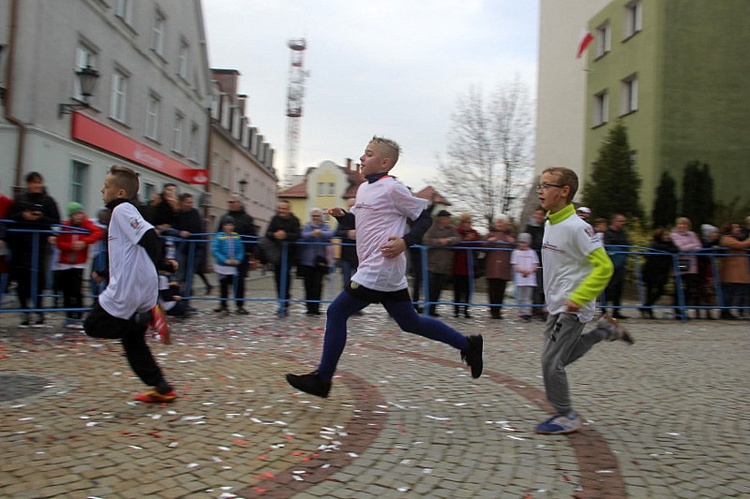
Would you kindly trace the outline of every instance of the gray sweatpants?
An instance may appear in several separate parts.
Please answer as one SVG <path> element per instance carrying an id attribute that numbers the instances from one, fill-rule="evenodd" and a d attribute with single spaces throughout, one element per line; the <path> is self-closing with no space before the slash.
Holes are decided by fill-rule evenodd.
<path id="1" fill-rule="evenodd" d="M 568 382 L 565 367 L 580 358 L 596 344 L 609 336 L 609 329 L 597 327 L 586 334 L 582 334 L 585 324 L 581 323 L 575 314 L 562 313 L 549 316 L 545 326 L 545 343 L 542 358 L 542 364 L 543 376 L 547 398 L 557 412 L 566 414 L 572 410 Z"/>

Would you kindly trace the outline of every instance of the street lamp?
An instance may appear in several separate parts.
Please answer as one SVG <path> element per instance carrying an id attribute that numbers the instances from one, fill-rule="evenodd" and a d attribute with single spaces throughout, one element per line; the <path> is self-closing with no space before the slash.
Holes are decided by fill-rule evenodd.
<path id="1" fill-rule="evenodd" d="M 245 194 L 245 189 L 248 182 L 244 177 L 238 182 L 239 184 L 239 189 L 240 193 L 244 200 Z"/>
<path id="2" fill-rule="evenodd" d="M 93 93 L 100 75 L 98 71 L 89 65 L 84 68 L 80 69 L 75 73 L 77 76 L 80 84 L 82 100 L 78 103 L 72 104 L 68 104 L 62 103 L 58 105 L 58 118 L 62 118 L 63 115 L 71 113 L 77 110 L 90 107 L 89 100 Z"/>

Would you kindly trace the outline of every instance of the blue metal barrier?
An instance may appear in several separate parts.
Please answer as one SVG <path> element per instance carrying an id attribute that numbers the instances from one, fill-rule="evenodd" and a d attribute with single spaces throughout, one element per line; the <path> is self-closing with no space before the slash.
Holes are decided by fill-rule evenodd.
<path id="1" fill-rule="evenodd" d="M 747 304 L 725 304 L 719 271 L 721 258 L 740 257 L 750 258 L 750 253 L 743 255 L 734 253 L 728 254 L 722 249 L 682 253 L 669 253 L 638 246 L 605 247 L 609 255 L 625 254 L 628 261 L 626 279 L 635 286 L 638 301 L 637 305 L 621 305 L 619 309 L 671 309 L 685 321 L 689 309 L 700 310 L 704 309 L 711 310 L 750 309 Z M 44 294 L 38 287 L 38 273 L 42 270 L 37 266 L 42 248 L 41 238 L 54 235 L 61 226 L 57 226 L 50 231 L 38 231 L 14 228 L 14 222 L 6 221 L 7 232 L 33 232 L 31 255 L 30 282 L 33 308 L 7 307 L 9 275 L 0 275 L 0 312 L 52 312 L 85 311 L 89 308 L 39 307 L 34 296 L 57 298 L 57 294 Z M 644 286 L 641 259 L 650 255 L 669 256 L 672 260 L 671 276 L 674 284 L 674 303 L 644 307 Z M 683 278 L 679 268 L 679 259 L 686 256 L 709 258 L 713 293 L 716 303 L 688 303 L 683 284 Z M 181 264 L 184 290 L 183 298 L 187 300 L 222 300 L 216 296 L 198 296 L 192 292 L 195 275 L 198 245 L 205 245 L 206 260 L 210 259 L 210 243 L 214 233 L 192 234 L 190 239 L 177 239 L 175 251 Z M 278 268 L 280 289 L 277 296 L 245 297 L 243 301 L 277 302 L 281 309 L 286 309 L 290 303 L 308 301 L 304 299 L 286 299 L 287 285 L 294 262 L 290 262 L 291 248 L 307 245 L 353 246 L 349 243 L 333 242 L 298 242 L 292 243 L 282 242 Z M 504 308 L 531 307 L 541 307 L 545 305 L 512 302 L 498 305 L 471 299 L 477 289 L 474 276 L 475 252 L 512 251 L 510 247 L 495 247 L 493 242 L 479 241 L 470 244 L 448 247 L 452 249 L 467 251 L 468 259 L 470 307 L 500 306 Z M 414 303 L 423 307 L 423 313 L 427 314 L 431 305 L 465 305 L 450 301 L 431 302 L 428 266 L 428 251 L 432 248 L 416 244 L 420 252 L 423 297 Z M 261 241 L 255 236 L 242 236 L 243 245 L 249 243 L 256 247 Z M 236 274 L 233 280 L 233 297 L 228 297 L 226 301 L 236 301 L 238 278 Z M 315 300 L 320 303 L 330 303 L 332 299 Z M 91 293 L 85 298 L 96 298 Z M 65 225 L 66 230 L 75 229 Z M 334 267 L 329 267 L 329 275 Z M 51 282 L 45 287 L 50 288 Z M 12 259 L 12 253 L 7 258 Z"/>

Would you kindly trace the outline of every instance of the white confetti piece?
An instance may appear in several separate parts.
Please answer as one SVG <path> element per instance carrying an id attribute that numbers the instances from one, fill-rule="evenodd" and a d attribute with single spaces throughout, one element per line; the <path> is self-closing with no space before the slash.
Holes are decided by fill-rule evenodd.
<path id="1" fill-rule="evenodd" d="M 230 449 L 229 447 L 223 446 L 219 446 L 218 449 L 224 451 L 229 451 Z"/>
<path id="2" fill-rule="evenodd" d="M 186 466 L 187 469 L 193 469 L 199 467 L 199 464 L 197 463 L 191 463 Z"/>

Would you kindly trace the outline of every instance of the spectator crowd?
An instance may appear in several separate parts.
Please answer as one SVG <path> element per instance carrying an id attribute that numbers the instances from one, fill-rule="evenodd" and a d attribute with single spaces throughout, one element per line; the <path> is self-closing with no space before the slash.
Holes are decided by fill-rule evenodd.
<path id="1" fill-rule="evenodd" d="M 237 314 L 246 314 L 246 282 L 250 271 L 261 266 L 273 270 L 279 318 L 288 315 L 295 277 L 301 281 L 307 315 L 320 316 L 323 288 L 334 281 L 326 278 L 340 268 L 344 284 L 357 269 L 356 224 L 350 217 L 333 217 L 317 207 L 309 212 L 302 223 L 286 200 L 279 200 L 276 214 L 261 235 L 253 217 L 245 211 L 241 196 L 230 196 L 227 210 L 212 231 L 189 193 L 179 194 L 176 184 L 168 184 L 140 209 L 144 218 L 158 230 L 166 257 L 179 263 L 177 272 L 160 274 L 160 301 L 169 316 L 187 316 L 194 310 L 189 298 L 198 295 L 197 278 L 203 283 L 203 294 L 213 296 L 214 287 L 218 288 L 216 313 L 229 313 L 231 301 Z M 628 309 L 637 310 L 644 319 L 655 319 L 659 307 L 678 320 L 750 317 L 750 220 L 725 222 L 721 227 L 705 224 L 694 230 L 690 219 L 679 217 L 672 227 L 655 228 L 647 248 L 632 246 L 625 215 L 591 219 L 591 209 L 581 206 L 576 211 L 602 241 L 614 265 L 614 274 L 599 301 L 601 310 L 617 318 L 627 318 Z M 454 214 L 439 208 L 420 245 L 412 245 L 409 251 L 413 301 L 418 312 L 436 317 L 449 310 L 454 317 L 470 318 L 476 304 L 485 305 L 491 319 L 503 319 L 510 307 L 522 321 L 546 318 L 541 256 L 546 213 L 540 206 L 522 227 L 505 215 L 492 220 L 486 233 L 481 233 L 470 213 Z M 46 297 L 57 310 L 64 310 L 64 328 L 79 329 L 92 300 L 106 287 L 108 274 L 107 249 L 108 209 L 99 209 L 94 220 L 88 218 L 84 205 L 70 202 L 61 216 L 55 199 L 48 193 L 42 175 L 34 171 L 26 176 L 26 188 L 12 199 L 0 194 L 0 294 L 15 293 L 22 326 L 45 324 Z M 486 299 L 474 298 L 479 289 L 486 290 Z M 442 301 L 450 288 L 453 301 Z M 506 301 L 510 290 L 515 302 Z M 625 298 L 637 305 L 623 305 Z"/>

